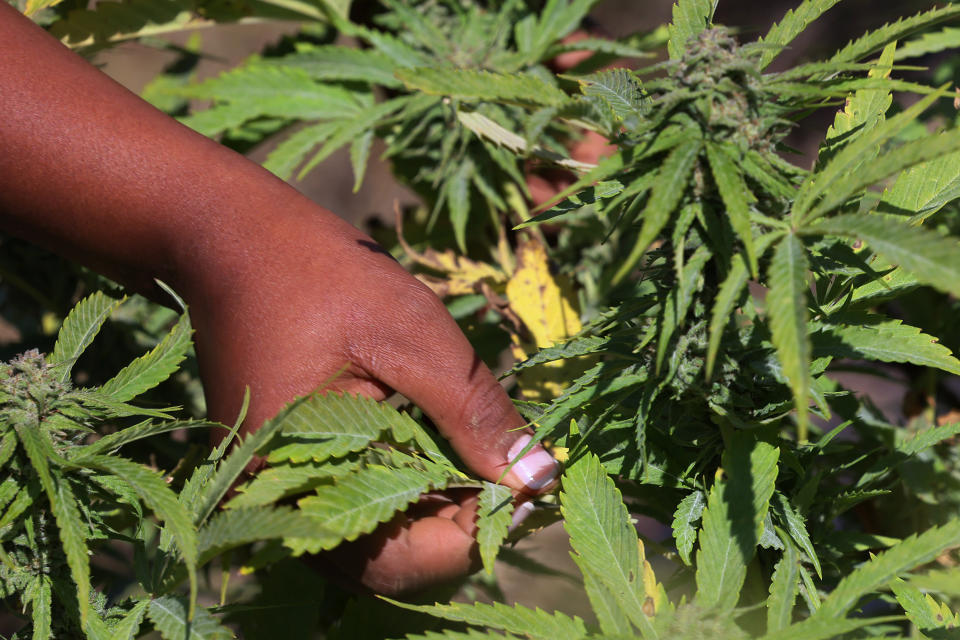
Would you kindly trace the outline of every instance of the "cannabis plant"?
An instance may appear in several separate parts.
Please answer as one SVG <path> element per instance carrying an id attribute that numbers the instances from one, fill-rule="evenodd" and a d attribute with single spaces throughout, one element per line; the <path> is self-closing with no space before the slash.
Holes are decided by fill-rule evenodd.
<path id="1" fill-rule="evenodd" d="M 546 104 L 558 106 L 568 100 L 545 63 L 566 50 L 594 52 L 601 61 L 613 56 L 645 57 L 645 47 L 656 42 L 656 37 L 638 37 L 619 42 L 593 39 L 564 44 L 563 39 L 577 28 L 593 2 L 551 3 L 537 16 L 520 2 L 387 2 L 367 25 L 349 21 L 336 7 L 321 3 L 331 24 L 341 33 L 366 45 L 360 48 L 298 40 L 289 53 L 254 58 L 242 67 L 200 84 L 166 90 L 184 98 L 214 100 L 214 107 L 185 117 L 184 122 L 202 133 L 257 140 L 299 121 L 305 125 L 284 136 L 264 164 L 280 177 L 303 176 L 340 148 L 348 145 L 358 190 L 376 137 L 387 143 L 383 156 L 391 161 L 396 176 L 423 197 L 431 211 L 430 226 L 443 210 L 458 247 L 466 252 L 467 238 L 490 225 L 499 230 L 503 214 L 529 197 L 521 159 L 514 152 L 577 169 L 581 164 L 566 157 L 562 143 L 573 131 L 558 118 L 577 116 L 576 107 L 548 110 L 529 120 L 523 106 Z M 481 83 L 485 73 L 511 80 L 507 95 L 498 90 L 496 98 L 476 106 L 474 117 L 488 118 L 522 134 L 513 146 L 488 145 L 458 123 L 467 116 L 456 96 L 420 90 L 417 82 L 456 69 L 475 70 Z"/>
<path id="2" fill-rule="evenodd" d="M 134 638 L 151 627 L 165 638 L 228 638 L 234 635 L 206 608 L 196 605 L 198 570 L 224 556 L 228 570 L 231 550 L 260 542 L 258 552 L 246 555 L 243 566 L 250 571 L 279 563 L 284 557 L 335 548 L 342 541 L 366 533 L 429 490 L 470 483 L 421 425 L 388 406 L 352 396 L 306 397 L 292 404 L 242 442 L 229 449 L 244 415 L 240 416 L 229 437 L 207 455 L 164 472 L 119 455 L 120 447 L 171 431 L 219 425 L 203 421 L 170 420 L 177 407 L 150 410 L 128 402 L 172 374 L 190 347 L 190 324 L 184 313 L 162 343 L 97 388 L 75 388 L 71 383 L 71 368 L 121 301 L 98 292 L 80 302 L 66 318 L 52 354 L 29 351 L 7 364 L 2 373 L 2 466 L 0 537 L 0 585 L 5 601 L 16 601 L 31 620 L 24 638 Z M 134 559 L 129 571 L 135 585 L 123 587 L 124 598 L 107 598 L 105 590 L 118 587 L 117 578 L 90 561 L 91 552 L 107 553 L 127 545 Z M 496 517 L 483 518 L 482 531 L 496 530 L 484 547 L 484 555 L 494 554 L 511 518 L 507 507 Z M 270 468 L 242 485 L 223 511 L 216 509 L 257 454 L 271 462 Z M 488 482 L 480 497 L 487 502 L 509 502 L 510 492 Z M 295 509 L 273 504 L 280 499 L 308 492 Z M 137 416 L 148 420 L 124 425 Z M 180 593 L 185 582 L 190 596 Z"/>
<path id="3" fill-rule="evenodd" d="M 425 198 L 412 244 L 398 227 L 394 251 L 434 287 L 489 361 L 508 345 L 517 362 L 507 372 L 519 409 L 565 467 L 558 496 L 542 496 L 529 519 L 511 529 L 514 506 L 507 488 L 473 479 L 451 451 L 418 421 L 418 413 L 347 395 L 313 395 L 296 401 L 230 451 L 228 443 L 170 469 L 149 468 L 116 452 L 130 441 L 200 423 L 171 420 L 173 409 L 138 409 L 129 401 L 171 373 L 189 345 L 185 317 L 158 347 L 97 389 L 72 386 L 69 369 L 116 303 L 101 293 L 86 299 L 66 318 L 51 356 L 27 353 L 7 365 L 2 391 L 2 589 L 31 617 L 33 637 L 134 637 L 153 629 L 164 638 L 257 636 L 255 618 L 292 610 L 281 580 L 294 557 L 329 552 L 376 529 L 427 491 L 466 486 L 479 492 L 478 544 L 485 575 L 493 574 L 502 546 L 562 519 L 593 615 L 588 619 L 501 602 L 420 605 L 352 600 L 328 584 L 312 583 L 307 616 L 279 616 L 273 637 L 303 637 L 327 626 L 328 637 L 523 638 L 765 638 L 956 637 L 960 591 L 960 425 L 951 416 L 948 377 L 960 373 L 952 330 L 939 341 L 932 328 L 952 326 L 960 287 L 957 197 L 960 193 L 960 140 L 949 82 L 930 87 L 907 62 L 940 53 L 947 75 L 957 64 L 944 56 L 960 44 L 957 5 L 933 8 L 872 30 L 822 59 L 771 72 L 772 62 L 838 0 L 804 0 L 753 43 L 714 21 L 715 2 L 678 0 L 671 25 L 617 41 L 567 40 L 593 6 L 592 0 L 458 2 L 389 0 L 366 17 L 342 3 L 257 2 L 154 5 L 132 0 L 85 9 L 30 4 L 66 42 L 86 48 L 203 21 L 286 12 L 313 21 L 290 40 L 205 83 L 168 73 L 147 90 L 152 100 L 181 111 L 193 97 L 213 104 L 182 116 L 185 123 L 239 147 L 278 136 L 267 166 L 284 177 L 309 170 L 346 144 L 359 182 L 378 136 L 397 175 Z M 839 374 L 850 369 L 910 378 L 926 404 L 897 426 Z M 529 210 L 524 170 L 541 163 L 577 173 L 576 182 L 543 211 Z M 801 167 L 785 140 L 824 107 L 836 112 L 812 168 Z M 122 589 L 87 554 L 131 544 L 135 579 Z M 583 129 L 600 133 L 616 149 L 592 165 L 569 160 L 565 148 Z M 220 607 L 197 604 L 198 579 L 220 558 Z M 659 544 L 638 534 L 630 513 L 643 513 L 670 527 L 672 539 Z M 591 55 L 559 76 L 550 69 L 551 57 L 577 48 Z M 255 454 L 270 466 L 228 493 Z M 262 594 L 246 593 L 237 575 L 261 576 Z M 417 614 L 406 627 L 382 627 L 402 609 Z M 330 44 L 337 33 L 356 39 L 360 48 Z M 665 59 L 639 67 L 663 43 Z M 916 301 L 938 306 L 932 323 Z"/>
<path id="4" fill-rule="evenodd" d="M 122 302 L 98 293 L 82 301 L 64 322 L 53 352 L 45 357 L 33 349 L 6 364 L 2 372 L 2 457 L 4 476 L 0 498 L 4 510 L 0 525 L 3 547 L 0 580 L 5 598 L 17 596 L 32 615 L 33 637 L 64 637 L 105 633 L 103 619 L 121 615 L 91 586 L 90 547 L 119 537 L 119 531 L 144 517 L 144 505 L 164 523 L 169 541 L 162 546 L 171 555 L 170 544 L 174 541 L 190 576 L 191 591 L 196 595 L 196 537 L 188 513 L 158 473 L 126 458 L 108 454 L 137 439 L 177 429 L 204 426 L 203 422 L 184 422 L 169 419 L 172 409 L 146 409 L 128 402 L 166 379 L 178 366 L 190 345 L 190 325 L 184 314 L 162 343 L 97 388 L 75 388 L 71 382 L 71 370 L 111 312 Z M 137 416 L 148 419 L 85 445 L 95 425 L 126 420 Z"/>
<path id="5" fill-rule="evenodd" d="M 772 74 L 763 71 L 806 25 L 835 3 L 805 1 L 757 42 L 740 45 L 725 28 L 712 24 L 712 2 L 678 2 L 670 28 L 669 61 L 648 69 L 612 69 L 577 77 L 582 93 L 605 118 L 579 119 L 617 143 L 619 152 L 582 177 L 577 195 L 520 226 L 567 223 L 589 230 L 588 217 L 599 217 L 615 247 L 600 272 L 594 294 L 608 304 L 579 335 L 516 366 L 514 371 L 590 355 L 593 363 L 555 399 L 522 405 L 541 436 L 563 446 L 571 470 L 598 466 L 624 479 L 640 505 L 667 521 L 670 501 L 679 568 L 671 579 L 693 595 L 675 608 L 657 604 L 658 591 L 639 559 L 584 569 L 599 548 L 578 558 L 602 633 L 653 636 L 714 629 L 717 638 L 749 633 L 785 637 L 832 637 L 863 625 L 880 633 L 885 619 L 842 619 L 863 595 L 884 586 L 898 573 L 957 545 L 957 516 L 945 509 L 932 518 L 939 524 L 862 566 L 863 532 L 839 520 L 857 505 L 888 493 L 908 460 L 958 432 L 957 424 L 938 426 L 909 439 L 827 375 L 831 362 L 850 358 L 912 364 L 957 373 L 959 361 L 933 337 L 884 313 L 883 303 L 923 284 L 956 294 L 959 243 L 921 226 L 956 196 L 960 137 L 953 128 L 929 133 L 914 126 L 918 117 L 947 91 L 894 79 L 895 62 L 948 44 L 943 37 L 907 41 L 898 56 L 897 40 L 958 14 L 956 7 L 930 10 L 866 34 L 826 59 Z M 811 172 L 796 167 L 781 158 L 783 136 L 813 108 L 844 100 Z M 497 83 L 455 70 L 443 76 L 417 76 L 415 86 L 463 101 L 496 99 Z M 889 587 L 915 625 L 928 609 L 917 592 L 896 581 Z M 926 96 L 899 113 L 892 109 L 893 91 L 909 91 Z M 506 136 L 497 124 L 485 122 L 477 131 L 492 141 Z M 956 466 L 949 456 L 942 460 L 946 486 L 956 486 Z M 567 502 L 563 509 L 575 551 L 579 541 Z M 615 520 L 605 512 L 598 517 L 608 532 L 616 529 Z M 804 596 L 806 612 L 794 611 L 798 593 Z M 944 628 L 956 623 L 953 616 L 941 617 Z M 765 605 L 766 620 L 750 611 Z M 873 539 L 866 548 L 890 546 Z"/>

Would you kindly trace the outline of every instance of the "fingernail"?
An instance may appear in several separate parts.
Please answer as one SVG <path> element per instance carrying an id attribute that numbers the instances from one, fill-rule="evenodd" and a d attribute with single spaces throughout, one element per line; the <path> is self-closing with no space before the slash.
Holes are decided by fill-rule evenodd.
<path id="1" fill-rule="evenodd" d="M 512 466 L 512 471 L 530 491 L 537 491 L 553 482 L 557 475 L 558 465 L 556 461 L 543 447 L 537 444 Z M 508 452 L 508 462 L 512 462 L 532 439 L 530 435 L 524 434 L 517 439 Z"/>
<path id="2" fill-rule="evenodd" d="M 512 523 L 508 530 L 511 532 L 521 525 L 526 518 L 534 511 L 534 507 L 533 503 L 528 501 L 520 504 L 515 509 L 512 515 Z"/>

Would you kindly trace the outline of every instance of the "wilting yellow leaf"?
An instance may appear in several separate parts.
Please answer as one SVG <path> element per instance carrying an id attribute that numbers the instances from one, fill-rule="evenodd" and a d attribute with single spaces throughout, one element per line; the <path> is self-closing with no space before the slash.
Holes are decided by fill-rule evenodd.
<path id="1" fill-rule="evenodd" d="M 550 347 L 571 337 L 582 329 L 578 314 L 571 303 L 572 293 L 568 287 L 561 287 L 550 272 L 547 256 L 543 245 L 536 241 L 530 241 L 518 246 L 516 271 L 507 283 L 506 292 L 512 310 L 522 321 L 533 337 L 536 348 Z"/>
<path id="2" fill-rule="evenodd" d="M 569 285 L 558 281 L 550 272 L 548 258 L 543 245 L 536 241 L 528 241 L 518 246 L 516 270 L 505 286 L 511 312 L 520 319 L 532 338 L 533 344 L 525 344 L 517 334 L 512 335 L 512 353 L 517 360 L 523 360 L 539 348 L 546 348 L 569 339 L 583 328 L 572 302 L 573 294 Z M 585 370 L 584 363 L 571 360 L 559 360 L 525 370 L 517 376 L 522 396 L 528 400 L 545 401 L 560 395 L 569 382 Z"/>
<path id="3" fill-rule="evenodd" d="M 23 12 L 27 16 L 31 16 L 41 10 L 50 7 L 57 5 L 62 0 L 27 0 L 27 2 Z"/>
<path id="4" fill-rule="evenodd" d="M 405 241 L 402 229 L 402 216 L 397 206 L 397 229 L 399 243 L 407 255 L 417 263 L 444 275 L 442 277 L 420 274 L 416 276 L 428 286 L 440 297 L 471 294 L 477 292 L 479 283 L 485 281 L 491 284 L 500 283 L 506 281 L 506 276 L 500 268 L 480 261 L 476 261 L 457 254 L 452 250 L 440 252 L 430 248 L 421 253 L 416 251 Z"/>
<path id="5" fill-rule="evenodd" d="M 538 366 L 524 370 L 517 374 L 518 385 L 523 399 L 538 402 L 548 401 L 560 395 L 572 379 L 585 370 L 579 365 L 572 367 L 573 360 L 559 360 L 542 364 Z M 519 362 L 525 360 L 535 349 L 531 347 L 524 349 L 519 343 L 519 338 L 514 334 L 510 336 L 513 342 L 510 348 L 515 360 Z"/>
<path id="6" fill-rule="evenodd" d="M 480 282 L 486 281 L 492 284 L 503 282 L 507 278 L 500 269 L 489 264 L 455 255 L 453 251 L 449 250 L 441 253 L 430 249 L 418 256 L 426 260 L 416 260 L 422 264 L 445 274 L 445 277 L 436 277 L 418 274 L 418 278 L 430 287 L 440 297 L 462 295 L 476 293 Z"/>

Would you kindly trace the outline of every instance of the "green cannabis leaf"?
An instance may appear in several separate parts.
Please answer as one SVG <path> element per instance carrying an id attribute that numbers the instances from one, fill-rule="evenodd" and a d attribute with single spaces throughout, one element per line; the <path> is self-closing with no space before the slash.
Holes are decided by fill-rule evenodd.
<path id="1" fill-rule="evenodd" d="M 487 573 L 492 573 L 496 556 L 507 535 L 511 523 L 514 510 L 512 493 L 507 487 L 485 482 L 478 498 L 477 538 L 484 567 Z"/>
<path id="2" fill-rule="evenodd" d="M 190 317 L 96 289 L 92 277 L 50 273 L 60 267 L 11 243 L 0 268 L 2 319 L 51 354 L 10 345 L 0 375 L 0 590 L 25 625 L 18 638 L 265 638 L 720 638 L 953 637 L 958 620 L 960 424 L 952 377 L 960 373 L 960 241 L 960 134 L 952 105 L 960 6 L 930 4 L 908 17 L 876 4 L 877 26 L 834 49 L 809 29 L 834 17 L 840 0 L 798 0 L 768 30 L 723 26 L 714 0 L 671 1 L 671 23 L 611 40 L 584 31 L 596 0 L 389 0 L 353 9 L 348 1 L 252 0 L 123 0 L 86 7 L 32 0 L 18 4 L 65 43 L 89 54 L 124 40 L 145 38 L 178 59 L 146 89 L 146 97 L 198 131 L 244 153 L 263 143 L 267 168 L 285 180 L 319 171 L 337 150 L 348 154 L 356 192 L 378 155 L 421 202 L 403 210 L 404 242 L 388 229 L 375 229 L 377 240 L 439 292 L 483 360 L 500 364 L 519 413 L 565 464 L 559 495 L 540 495 L 524 524 L 512 528 L 515 497 L 506 487 L 474 479 L 417 409 L 334 392 L 298 398 L 258 429 L 241 428 L 243 413 L 218 447 L 207 446 L 200 388 L 192 358 Z M 367 535 L 430 492 L 447 489 L 477 495 L 477 556 L 485 571 L 457 586 L 472 602 L 422 604 L 354 598 L 289 556 L 325 552 Z M 187 27 L 284 19 L 286 35 L 233 69 L 200 81 L 194 68 L 206 54 L 199 34 L 181 48 L 161 39 Z M 506 565 L 582 586 L 581 617 L 501 600 Z M 562 519 L 580 575 L 573 578 L 508 545 Z M 538 272 L 558 298 L 533 322 L 526 313 L 538 288 L 517 292 L 529 246 L 538 247 Z M 579 145 L 604 142 L 606 157 L 580 156 Z M 547 202 L 533 201 L 538 177 L 551 184 Z M 534 324 L 564 326 L 537 342 Z M 243 474 L 258 459 L 268 465 L 251 477 Z M 826 127 L 810 115 L 834 109 Z M 556 56 L 577 55 L 559 74 Z M 864 393 L 881 382 L 898 393 Z M 798 138 L 816 157 L 793 153 Z"/>

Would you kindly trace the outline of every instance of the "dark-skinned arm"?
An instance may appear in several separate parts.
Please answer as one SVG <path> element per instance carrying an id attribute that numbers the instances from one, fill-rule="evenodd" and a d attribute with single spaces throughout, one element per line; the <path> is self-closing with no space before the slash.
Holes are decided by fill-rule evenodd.
<path id="1" fill-rule="evenodd" d="M 395 389 L 426 412 L 469 467 L 484 479 L 497 480 L 525 432 L 515 430 L 525 424 L 489 370 L 481 363 L 439 299 L 362 233 L 247 159 L 177 123 L 105 76 L 6 4 L 0 4 L 0 229 L 50 249 L 109 276 L 134 291 L 158 298 L 155 277 L 169 283 L 189 304 L 209 415 L 213 420 L 233 421 L 247 385 L 253 394 L 244 428 L 255 428 L 296 396 L 307 394 L 349 364 L 333 388 L 382 400 Z M 460 491 L 402 517 L 348 550 L 340 566 L 373 589 L 393 593 L 465 574 L 475 562 L 473 531 L 474 496 Z M 533 495 L 554 480 L 556 466 L 549 454 L 537 445 L 502 481 L 518 492 Z"/>

